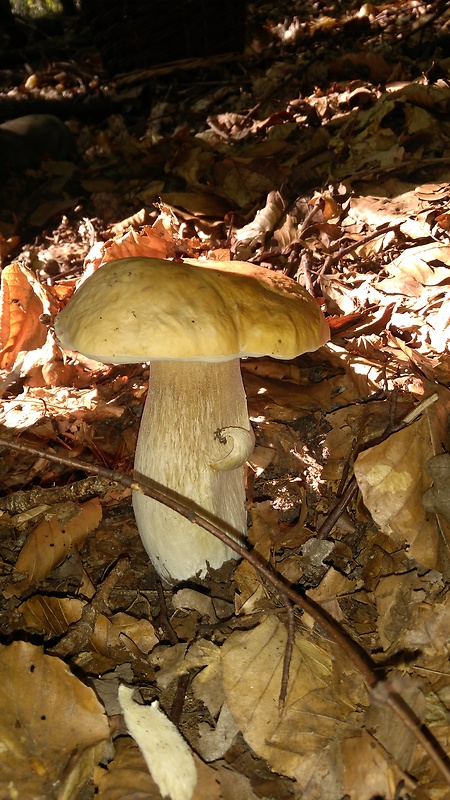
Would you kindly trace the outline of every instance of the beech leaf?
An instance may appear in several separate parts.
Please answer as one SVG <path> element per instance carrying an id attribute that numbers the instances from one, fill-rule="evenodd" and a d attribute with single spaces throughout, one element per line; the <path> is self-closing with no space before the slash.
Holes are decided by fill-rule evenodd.
<path id="1" fill-rule="evenodd" d="M 278 708 L 283 662 L 287 638 L 286 626 L 274 615 L 270 615 L 253 630 L 231 634 L 222 647 L 223 684 L 227 703 L 235 721 L 247 742 L 257 754 L 265 759 L 273 770 L 297 780 L 302 791 L 302 800 L 333 800 L 340 795 L 339 771 L 336 766 L 339 756 L 339 741 L 349 736 L 354 736 L 358 720 L 357 705 L 367 704 L 366 693 L 359 676 L 335 646 L 305 631 L 298 632 L 295 637 L 287 695 L 283 713 L 279 715 Z"/>
<path id="2" fill-rule="evenodd" d="M 0 722 L 0 795 L 5 798 L 20 798 L 24 800 L 37 800 L 56 797 L 60 800 L 75 800 L 99 761 L 106 741 L 109 737 L 109 727 L 105 713 L 94 692 L 75 677 L 65 663 L 56 657 L 44 655 L 42 649 L 25 642 L 17 641 L 6 647 L 0 646 L 0 700 L 2 711 Z M 57 796 L 54 789 L 57 784 L 58 790 Z"/>
<path id="3" fill-rule="evenodd" d="M 424 412 L 420 419 L 392 435 L 381 443 L 361 453 L 355 463 L 354 471 L 365 504 L 377 525 L 400 546 L 408 545 L 408 555 L 427 569 L 436 569 L 448 576 L 450 572 L 450 526 L 445 518 L 427 513 L 422 504 L 422 496 L 432 483 L 425 466 L 446 440 L 446 421 L 450 404 L 450 392 L 442 391 L 440 400 Z"/>
<path id="4" fill-rule="evenodd" d="M 61 563 L 75 546 L 81 547 L 89 533 L 97 527 L 102 517 L 102 511 L 100 501 L 96 497 L 83 504 L 79 506 L 73 503 L 62 504 L 57 513 L 53 507 L 50 517 L 44 519 L 36 526 L 28 537 L 20 553 L 15 566 L 16 572 L 28 574 L 26 578 L 12 583 L 4 589 L 5 597 L 18 596 L 49 576 L 55 567 Z"/>

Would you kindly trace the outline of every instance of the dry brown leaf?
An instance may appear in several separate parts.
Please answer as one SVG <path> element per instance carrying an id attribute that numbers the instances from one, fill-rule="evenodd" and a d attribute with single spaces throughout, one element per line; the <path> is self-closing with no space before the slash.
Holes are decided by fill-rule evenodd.
<path id="1" fill-rule="evenodd" d="M 365 726 L 390 755 L 398 766 L 406 772 L 410 770 L 414 753 L 418 745 L 413 732 L 407 729 L 402 719 L 394 713 L 392 709 L 384 705 L 373 704 L 365 713 Z M 387 679 L 410 709 L 413 709 L 416 719 L 423 723 L 426 713 L 426 701 L 422 691 L 410 677 L 393 673 L 388 675 Z"/>
<path id="2" fill-rule="evenodd" d="M 338 366 L 345 371 L 345 379 L 338 378 L 338 385 L 342 385 L 345 392 L 344 399 L 351 403 L 354 399 L 367 397 L 380 389 L 392 386 L 392 377 L 398 372 L 398 366 L 388 360 L 384 354 L 376 351 L 366 357 L 356 351 L 353 346 L 350 352 L 333 342 L 326 345 L 327 357 L 334 366 Z M 346 404 L 340 396 L 341 406 Z"/>
<path id="3" fill-rule="evenodd" d="M 0 723 L 0 793 L 3 797 L 33 800 L 58 797 L 58 800 L 76 800 L 84 784 L 91 778 L 94 767 L 99 761 L 106 741 L 109 737 L 109 727 L 104 711 L 94 692 L 79 681 L 60 659 L 42 654 L 42 649 L 23 642 L 15 642 L 7 647 L 0 647 L 0 693 L 2 713 Z"/>
<path id="4" fill-rule="evenodd" d="M 129 651 L 136 649 L 134 655 L 147 655 L 159 642 L 152 624 L 146 619 L 137 619 L 123 612 L 119 612 L 108 619 L 105 615 L 98 615 L 91 641 L 92 647 L 96 649 L 101 655 L 121 661 L 120 653 L 126 653 L 129 660 Z"/>
<path id="5" fill-rule="evenodd" d="M 42 314 L 52 315 L 57 309 L 55 299 L 37 279 L 33 272 L 22 265 L 14 263 L 7 266 L 2 272 L 1 278 L 0 317 L 0 368 L 11 370 L 19 352 L 38 349 L 44 345 L 47 337 L 47 327 L 39 320 Z"/>
<path id="6" fill-rule="evenodd" d="M 123 661 L 123 654 L 129 661 L 129 651 L 136 647 L 136 655 L 147 655 L 158 643 L 154 628 L 150 621 L 145 619 L 137 619 L 126 613 L 120 612 L 109 618 L 102 614 L 98 615 L 90 642 L 90 647 L 105 657 L 115 658 L 117 662 Z M 20 604 L 19 608 L 27 627 L 36 629 L 48 636 L 63 635 L 70 626 L 81 618 L 83 610 L 87 604 L 77 598 L 46 596 L 35 595 Z"/>
<path id="7" fill-rule="evenodd" d="M 441 448 L 446 441 L 446 426 L 450 403 L 450 392 L 441 389 L 439 401 L 425 411 L 420 419 L 394 434 L 384 441 L 360 454 L 355 463 L 355 475 L 365 503 L 377 525 L 400 546 L 408 545 L 408 555 L 424 567 L 437 570 L 448 576 L 450 572 L 450 526 L 444 518 L 428 514 L 422 506 L 422 495 L 430 486 L 431 480 L 424 466 Z"/>
<path id="8" fill-rule="evenodd" d="M 414 666 L 419 668 L 419 675 L 425 675 L 434 691 L 438 692 L 443 689 L 445 699 L 448 693 L 450 643 L 448 633 L 450 626 L 450 596 L 448 592 L 443 595 L 439 592 L 437 599 L 431 593 L 424 601 L 420 602 L 420 596 L 408 610 L 408 619 L 399 634 L 397 645 L 398 651 L 414 652 Z"/>
<path id="9" fill-rule="evenodd" d="M 13 582 L 3 590 L 6 597 L 19 596 L 50 575 L 54 568 L 60 564 L 75 547 L 81 547 L 89 533 L 97 527 L 102 517 L 102 508 L 98 498 L 94 498 L 82 505 L 77 505 L 72 502 L 61 504 L 56 510 L 54 506 L 47 517 L 43 519 L 29 535 L 20 553 L 15 566 L 16 572 L 25 573 L 27 577 L 17 582 Z"/>
<path id="10" fill-rule="evenodd" d="M 426 464 L 426 468 L 433 481 L 433 486 L 428 489 L 423 495 L 422 500 L 423 507 L 429 512 L 439 514 L 445 517 L 448 522 L 450 522 L 450 497 L 449 493 L 450 479 L 450 453 L 443 453 L 430 459 Z"/>
<path id="11" fill-rule="evenodd" d="M 297 780 L 304 800 L 334 800 L 341 795 L 339 759 L 341 739 L 355 735 L 358 724 L 357 706 L 367 704 L 365 690 L 359 677 L 335 646 L 304 631 L 296 633 L 285 709 L 280 717 L 278 709 L 282 667 L 287 637 L 285 625 L 272 614 L 251 631 L 232 633 L 222 647 L 223 684 L 227 703 L 246 741 L 258 755 L 264 758 L 273 770 Z"/>
<path id="12" fill-rule="evenodd" d="M 351 597 L 354 592 L 359 588 L 359 582 L 355 580 L 351 580 L 332 567 L 330 567 L 318 585 L 318 586 L 307 591 L 307 595 L 323 608 L 336 620 L 341 621 L 346 618 L 339 603 L 340 599 Z"/>
<path id="13" fill-rule="evenodd" d="M 114 759 L 109 763 L 107 771 L 97 772 L 98 788 L 97 796 L 99 800 L 148 800 L 161 800 L 160 791 L 150 775 L 143 757 L 134 741 L 129 737 L 122 737 L 116 741 L 115 747 L 116 751 Z"/>
<path id="14" fill-rule="evenodd" d="M 106 772 L 97 773 L 98 787 L 97 800 L 162 800 L 162 796 L 156 784 L 153 780 L 148 770 L 144 759 L 138 747 L 131 738 L 127 736 L 116 740 L 115 745 L 116 753 Z M 199 758 L 195 757 L 198 779 L 192 800 L 225 800 L 229 800 L 229 794 L 221 795 L 219 780 L 223 778 L 225 789 L 227 785 L 227 776 L 223 776 L 214 769 L 204 764 Z M 252 800 L 251 793 L 247 800 Z M 239 795 L 232 800 L 239 800 Z"/>
<path id="15" fill-rule="evenodd" d="M 394 574 L 381 577 L 374 593 L 378 615 L 377 622 L 377 627 L 381 645 L 384 651 L 397 651 L 401 649 L 398 644 L 399 640 L 410 626 L 411 619 L 414 614 L 416 605 L 423 602 L 426 596 L 424 587 L 415 570 L 402 575 Z"/>
<path id="16" fill-rule="evenodd" d="M 42 596 L 36 595 L 26 600 L 20 604 L 19 610 L 27 627 L 51 636 L 59 636 L 63 634 L 68 630 L 69 626 L 78 621 L 81 617 L 83 608 L 87 604 L 78 598 L 74 598 L 62 597 L 64 598 Z"/>
<path id="17" fill-rule="evenodd" d="M 327 381 L 321 381 L 317 383 L 303 386 L 290 381 L 261 376 L 251 365 L 243 364 L 243 379 L 249 401 L 250 416 L 263 417 L 289 423 L 299 418 L 302 412 L 323 409 L 329 409 L 331 405 L 331 384 Z"/>
<path id="18" fill-rule="evenodd" d="M 353 76 L 360 74 L 365 80 L 369 80 L 375 84 L 380 83 L 382 84 L 386 82 L 391 74 L 392 68 L 385 60 L 382 56 L 376 53 L 368 53 L 361 52 L 357 53 L 347 53 L 334 61 L 329 67 L 330 73 L 336 78 L 348 78 L 350 74 Z"/>
<path id="19" fill-rule="evenodd" d="M 345 740 L 342 744 L 343 766 L 343 792 L 346 796 L 360 800 L 372 800 L 379 797 L 385 800 L 394 800 L 395 794 L 395 788 L 401 777 L 397 772 L 393 763 L 389 763 L 385 753 L 381 747 L 367 731 L 363 730 L 359 736 Z"/>

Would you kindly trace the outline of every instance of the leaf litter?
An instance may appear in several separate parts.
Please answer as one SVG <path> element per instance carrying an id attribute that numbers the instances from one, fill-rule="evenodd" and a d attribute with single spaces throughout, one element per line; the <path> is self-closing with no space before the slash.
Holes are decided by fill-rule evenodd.
<path id="1" fill-rule="evenodd" d="M 154 103 L 140 133 L 119 113 L 100 127 L 73 125 L 84 164 L 51 169 L 44 184 L 39 173 L 9 177 L 8 207 L 16 218 L 1 225 L 1 434 L 25 445 L 20 456 L 2 445 L 0 520 L 2 750 L 0 784 L 6 798 L 162 797 L 134 741 L 127 735 L 117 700 L 120 685 L 139 687 L 145 708 L 156 700 L 189 745 L 198 775 L 193 800 L 252 800 L 256 798 L 439 800 L 449 793 L 444 777 L 383 696 L 384 686 L 398 694 L 450 757 L 448 638 L 449 557 L 448 452 L 450 306 L 448 299 L 449 106 L 448 65 L 436 47 L 448 34 L 448 11 L 439 4 L 400 3 L 306 17 L 286 9 L 285 22 L 273 23 L 265 7 L 252 10 L 251 47 L 239 74 L 233 63 L 214 68 L 228 87 L 210 88 L 201 67 L 197 89 L 156 79 Z M 371 659 L 381 683 L 371 692 L 349 656 L 311 615 L 296 610 L 286 697 L 279 709 L 284 656 L 289 637 L 285 609 L 278 594 L 246 560 L 218 572 L 202 585 L 172 590 L 157 585 L 138 537 L 127 489 L 114 478 L 130 471 L 148 376 L 145 366 L 107 367 L 60 349 L 49 324 L 80 281 L 107 260 L 137 254 L 169 258 L 249 259 L 294 278 L 315 293 L 331 324 L 331 343 L 291 363 L 249 359 L 241 365 L 257 444 L 247 474 L 250 546 L 287 581 L 321 606 Z M 116 102 L 144 78 L 131 75 L 110 81 Z M 95 480 L 77 466 L 79 459 L 111 472 Z M 74 465 L 49 461 L 45 453 L 71 459 Z"/>

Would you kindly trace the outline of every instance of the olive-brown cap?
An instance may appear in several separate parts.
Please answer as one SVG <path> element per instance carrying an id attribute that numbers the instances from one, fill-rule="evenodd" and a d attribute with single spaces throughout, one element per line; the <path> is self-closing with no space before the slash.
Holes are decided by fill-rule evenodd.
<path id="1" fill-rule="evenodd" d="M 316 350 L 329 339 L 329 328 L 313 297 L 297 283 L 281 273 L 243 262 L 222 262 L 187 260 L 182 263 L 147 257 L 133 257 L 107 262 L 83 283 L 56 319 L 55 331 L 62 346 L 104 363 L 131 363 L 155 360 L 175 360 L 222 361 L 241 357 L 266 355 L 281 359 L 290 359 L 302 353 Z"/>

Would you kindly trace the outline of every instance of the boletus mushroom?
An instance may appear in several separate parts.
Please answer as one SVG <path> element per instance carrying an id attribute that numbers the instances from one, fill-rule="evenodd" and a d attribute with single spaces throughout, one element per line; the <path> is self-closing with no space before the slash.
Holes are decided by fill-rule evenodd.
<path id="1" fill-rule="evenodd" d="M 240 369 L 240 357 L 265 355 L 288 360 L 302 353 L 315 350 L 329 339 L 329 329 L 313 297 L 294 281 L 280 273 L 243 262 L 219 262 L 190 260 L 180 263 L 153 258 L 135 257 L 107 262 L 81 285 L 56 319 L 55 329 L 62 346 L 104 363 L 150 362 L 150 382 L 140 427 L 134 464 L 136 475 L 147 476 L 186 498 L 212 520 L 222 522 L 235 539 L 243 538 L 247 531 L 244 484 L 244 465 L 255 446 Z M 210 533 L 147 496 L 133 492 L 133 505 L 140 537 L 153 564 L 162 578 L 174 582 L 205 576 L 209 567 L 216 569 L 236 554 Z"/>

